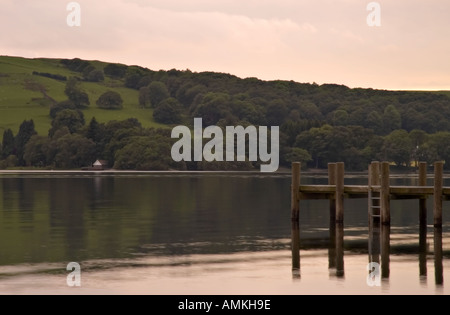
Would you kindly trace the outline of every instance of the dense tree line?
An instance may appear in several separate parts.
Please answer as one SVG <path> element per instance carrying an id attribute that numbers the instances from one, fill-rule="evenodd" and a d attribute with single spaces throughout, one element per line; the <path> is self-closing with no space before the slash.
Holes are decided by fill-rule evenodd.
<path id="1" fill-rule="evenodd" d="M 109 64 L 102 69 L 90 62 L 78 59 L 63 60 L 62 64 L 72 71 L 80 73 L 83 78 L 69 78 L 65 90 L 68 100 L 51 107 L 52 128 L 46 137 L 33 134 L 30 121 L 15 138 L 10 129 L 5 132 L 2 144 L 2 167 L 27 165 L 61 167 L 79 167 L 87 165 L 97 158 L 108 160 L 111 166 L 121 169 L 165 169 L 170 168 L 187 169 L 251 169 L 255 164 L 245 163 L 231 165 L 224 163 L 195 163 L 184 165 L 174 165 L 170 160 L 170 127 L 177 124 L 192 126 L 194 117 L 202 117 L 204 125 L 233 126 L 239 125 L 280 126 L 281 164 L 287 166 L 293 161 L 301 161 L 311 168 L 326 168 L 328 162 L 343 161 L 349 170 L 365 170 L 370 160 L 387 160 L 406 167 L 419 160 L 431 162 L 445 160 L 450 170 L 450 98 L 444 94 L 425 92 L 388 91 L 368 89 L 353 89 L 338 85 L 301 84 L 290 81 L 263 81 L 253 78 L 241 79 L 231 75 L 219 73 L 195 73 L 188 70 L 153 71 L 140 67 Z M 142 129 L 137 119 L 100 124 L 93 120 L 87 126 L 82 112 L 91 104 L 89 96 L 81 87 L 81 80 L 101 82 L 106 75 L 118 84 L 139 91 L 138 102 L 143 109 L 150 109 L 142 113 L 153 113 L 154 120 L 169 126 L 164 130 Z M 112 89 L 95 101 L 99 108 L 121 110 L 123 101 L 120 95 Z"/>

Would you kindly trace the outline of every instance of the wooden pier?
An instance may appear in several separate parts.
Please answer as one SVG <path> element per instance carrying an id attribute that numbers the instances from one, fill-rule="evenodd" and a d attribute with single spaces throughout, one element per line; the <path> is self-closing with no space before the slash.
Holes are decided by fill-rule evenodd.
<path id="1" fill-rule="evenodd" d="M 434 165 L 434 186 L 427 186 L 427 163 L 420 163 L 419 172 L 419 180 L 420 186 L 390 186 L 390 164 L 387 162 L 373 162 L 369 167 L 369 174 L 368 185 L 364 186 L 353 186 L 344 184 L 345 172 L 345 167 L 344 163 L 331 163 L 328 170 L 329 176 L 328 185 L 301 185 L 301 163 L 293 163 L 292 168 L 292 190 L 291 194 L 292 222 L 299 222 L 300 204 L 300 200 L 330 200 L 330 218 L 337 223 L 344 223 L 344 199 L 369 198 L 369 216 L 376 217 L 380 217 L 382 225 L 390 225 L 391 221 L 391 213 L 390 200 L 418 199 L 420 203 L 420 220 L 422 224 L 426 224 L 427 212 L 426 200 L 431 196 L 434 196 L 434 227 L 442 227 L 443 205 L 443 200 L 450 200 L 450 187 L 443 187 L 443 162 L 436 162 Z"/>
<path id="2" fill-rule="evenodd" d="M 444 162 L 438 162 L 434 163 L 434 186 L 428 186 L 427 163 L 419 163 L 419 186 L 390 186 L 390 164 L 386 162 L 372 162 L 369 167 L 368 186 L 357 186 L 345 185 L 345 163 L 330 163 L 328 167 L 328 185 L 301 185 L 301 163 L 293 163 L 292 168 L 291 210 L 292 218 L 292 265 L 294 278 L 300 278 L 300 200 L 330 200 L 330 232 L 329 269 L 336 270 L 336 277 L 344 277 L 344 199 L 368 198 L 369 236 L 369 262 L 381 265 L 381 275 L 383 279 L 389 279 L 390 275 L 391 229 L 391 213 L 390 200 L 396 200 L 415 199 L 419 200 L 420 213 L 419 214 L 420 224 L 419 245 L 420 249 L 419 262 L 419 272 L 421 281 L 427 277 L 427 199 L 434 195 L 434 224 L 435 228 L 434 237 L 435 271 L 436 285 L 443 286 L 443 272 L 442 228 L 443 220 L 443 201 L 450 200 L 450 187 L 443 187 L 443 174 Z"/>

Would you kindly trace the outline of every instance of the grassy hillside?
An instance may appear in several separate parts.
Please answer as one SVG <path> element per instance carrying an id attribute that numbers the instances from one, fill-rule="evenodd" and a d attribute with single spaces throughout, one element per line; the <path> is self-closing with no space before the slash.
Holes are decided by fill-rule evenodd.
<path id="1" fill-rule="evenodd" d="M 58 59 L 27 59 L 15 57 L 0 56 L 0 135 L 6 129 L 10 128 L 16 133 L 23 120 L 33 119 L 39 134 L 46 135 L 51 125 L 51 120 L 49 116 L 49 109 L 52 103 L 50 98 L 58 102 L 68 99 L 64 93 L 65 82 L 34 75 L 33 72 L 50 73 L 70 77 L 79 77 L 80 73 L 72 72 L 62 65 Z M 89 95 L 91 107 L 84 111 L 87 123 L 93 116 L 100 122 L 106 122 L 112 120 L 121 120 L 129 118 L 138 118 L 144 127 L 164 127 L 153 121 L 153 110 L 140 108 L 138 100 L 138 90 L 123 88 L 123 82 L 106 77 L 104 82 L 98 83 L 82 82 L 81 86 Z M 95 103 L 99 96 L 110 89 L 120 93 L 124 101 L 123 110 L 114 111 L 98 109 Z M 100 68 L 105 66 L 105 63 L 95 62 L 95 66 Z M 42 91 L 43 86 L 46 96 Z"/>

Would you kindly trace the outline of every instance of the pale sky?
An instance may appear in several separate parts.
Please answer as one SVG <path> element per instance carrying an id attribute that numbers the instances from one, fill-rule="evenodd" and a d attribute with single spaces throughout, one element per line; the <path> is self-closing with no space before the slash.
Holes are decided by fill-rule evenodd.
<path id="1" fill-rule="evenodd" d="M 81 27 L 69 27 L 66 21 L 68 0 L 0 0 L 0 55 L 59 58 L 80 58 L 144 66 L 153 70 L 168 69 L 226 72 L 242 77 L 257 77 L 264 80 L 293 80 L 298 82 L 335 83 L 355 87 L 389 89 L 450 90 L 450 0 L 377 0 L 381 7 L 381 27 L 369 27 L 367 23 L 367 6 L 372 0 L 107 0 L 77 0 L 81 7 Z"/>

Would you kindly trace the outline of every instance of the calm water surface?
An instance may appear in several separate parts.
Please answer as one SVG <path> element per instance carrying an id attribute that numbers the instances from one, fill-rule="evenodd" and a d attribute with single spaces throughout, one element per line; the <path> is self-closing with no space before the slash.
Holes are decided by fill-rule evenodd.
<path id="1" fill-rule="evenodd" d="M 443 294 L 450 293 L 445 282 L 450 277 L 450 215 L 445 215 L 444 229 L 439 231 L 430 226 L 420 234 L 418 201 L 392 201 L 392 225 L 390 233 L 376 230 L 371 234 L 368 229 L 367 200 L 346 200 L 344 240 L 341 251 L 336 249 L 336 231 L 330 230 L 328 201 L 304 201 L 301 205 L 301 271 L 293 274 L 291 265 L 290 176 L 204 175 L 136 175 L 132 176 L 70 175 L 55 174 L 50 176 L 38 175 L 0 175 L 0 293 L 33 294 L 105 294 L 324 294 Z M 366 282 L 368 261 L 383 261 L 384 278 L 381 287 L 369 287 Z M 82 288 L 68 288 L 66 282 L 68 262 L 79 262 L 82 268 Z M 417 185 L 417 179 L 396 179 L 391 184 L 404 185 Z M 326 184 L 326 178 L 310 177 L 303 181 L 309 184 Z M 382 255 L 382 240 L 389 236 L 389 255 Z M 366 184 L 366 179 L 348 178 L 345 184 Z M 429 200 L 429 222 L 432 222 L 432 204 Z"/>

